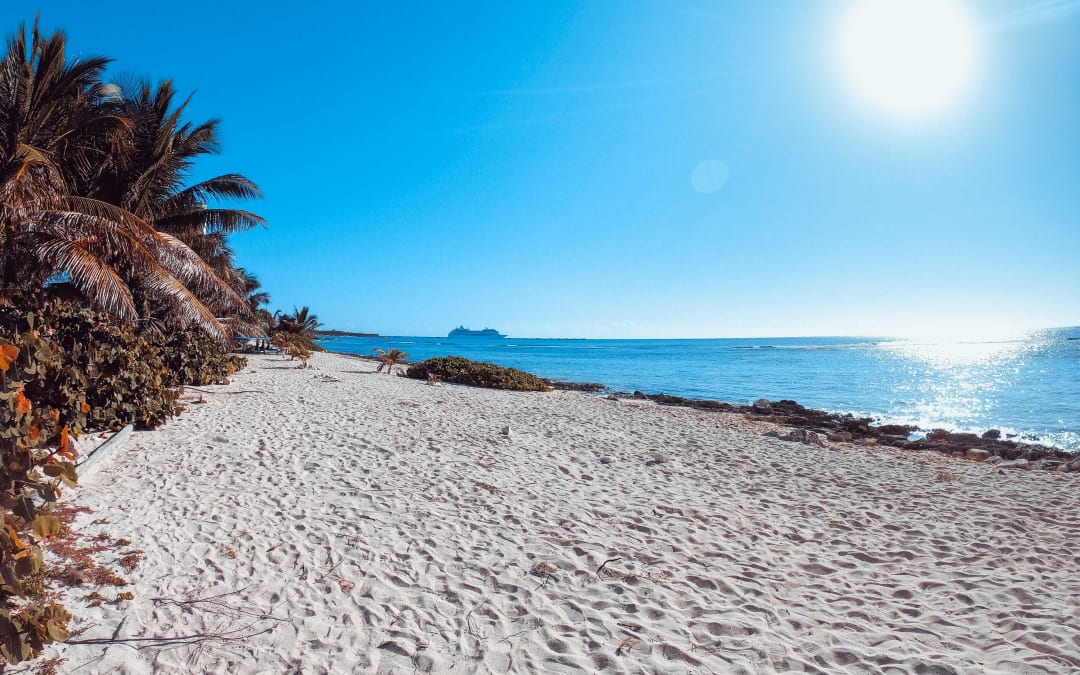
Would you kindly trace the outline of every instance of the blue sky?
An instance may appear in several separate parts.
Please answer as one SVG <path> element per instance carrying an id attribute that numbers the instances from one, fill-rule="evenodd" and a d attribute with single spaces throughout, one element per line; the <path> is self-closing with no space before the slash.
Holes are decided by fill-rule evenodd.
<path id="1" fill-rule="evenodd" d="M 840 1 L 709 2 L 685 0 L 560 2 L 153 3 L 5 3 L 0 12 L 7 33 L 40 10 L 45 29 L 64 28 L 73 53 L 112 56 L 115 74 L 174 79 L 181 91 L 195 91 L 191 117 L 224 119 L 224 153 L 199 167 L 199 178 L 239 170 L 258 182 L 267 198 L 250 206 L 269 220 L 268 228 L 233 237 L 240 263 L 258 274 L 279 309 L 309 304 L 328 327 L 396 334 L 442 335 L 459 324 L 536 337 L 699 337 L 983 332 L 1080 323 L 1080 3 L 1064 0 L 966 3 L 978 31 L 974 75 L 958 101 L 931 116 L 903 120 L 872 104 L 845 77 L 836 57 L 839 29 L 852 3 Z"/>

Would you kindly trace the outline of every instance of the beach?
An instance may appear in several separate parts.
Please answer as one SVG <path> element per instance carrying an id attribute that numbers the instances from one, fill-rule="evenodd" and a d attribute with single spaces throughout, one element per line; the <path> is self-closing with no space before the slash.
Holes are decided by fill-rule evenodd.
<path id="1" fill-rule="evenodd" d="M 307 369 L 281 356 L 253 356 L 228 385 L 188 390 L 188 411 L 155 432 L 137 432 L 65 496 L 64 502 L 84 509 L 72 524 L 79 537 L 123 537 L 143 553 L 122 590 L 79 586 L 65 592 L 76 643 L 48 648 L 60 672 L 183 673 L 637 672 L 642 673 L 1080 673 L 1080 477 L 1074 473 L 1007 471 L 946 455 L 835 443 L 814 447 L 763 436 L 775 426 L 738 415 L 591 396 L 575 392 L 521 393 L 429 384 L 376 372 L 371 361 L 333 354 L 314 354 Z M 96 604 L 86 597 L 95 590 L 108 597 L 127 590 L 133 598 Z"/>

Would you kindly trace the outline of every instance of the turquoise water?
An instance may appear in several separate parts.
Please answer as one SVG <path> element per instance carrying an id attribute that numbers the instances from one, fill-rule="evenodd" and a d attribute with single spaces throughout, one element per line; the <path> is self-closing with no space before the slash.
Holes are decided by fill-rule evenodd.
<path id="1" fill-rule="evenodd" d="M 418 337 L 336 338 L 321 341 L 329 350 L 371 356 L 375 347 L 403 349 L 412 361 L 452 354 L 525 370 L 546 378 L 601 383 L 616 391 L 635 391 L 746 403 L 759 398 L 795 400 L 809 407 L 870 416 L 885 422 L 914 424 L 920 427 L 981 432 L 990 428 L 1072 450 L 1080 450 L 1080 339 L 1080 328 L 1043 330 L 1012 340 L 949 342 L 837 337 L 677 340 L 646 340 L 458 339 Z"/>

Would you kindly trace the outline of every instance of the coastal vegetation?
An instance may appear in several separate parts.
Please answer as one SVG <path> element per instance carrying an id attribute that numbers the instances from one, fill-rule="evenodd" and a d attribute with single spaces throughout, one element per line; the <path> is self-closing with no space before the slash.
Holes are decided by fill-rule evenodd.
<path id="1" fill-rule="evenodd" d="M 220 121 L 187 121 L 188 102 L 168 80 L 121 83 L 106 81 L 107 57 L 71 57 L 63 32 L 43 34 L 37 25 L 15 31 L 0 58 L 0 510 L 0 655 L 9 665 L 37 655 L 46 643 L 66 639 L 69 613 L 51 599 L 41 542 L 66 535 L 53 507 L 66 488 L 77 485 L 77 437 L 90 429 L 154 428 L 180 412 L 182 386 L 222 383 L 247 362 L 231 353 L 232 334 L 276 335 L 305 352 L 322 349 L 313 343 L 319 320 L 306 306 L 290 315 L 270 314 L 269 297 L 253 274 L 237 266 L 228 236 L 266 224 L 258 214 L 221 203 L 261 197 L 258 186 L 240 173 L 229 173 L 196 182 L 190 180 L 197 160 L 220 153 Z"/>
<path id="2" fill-rule="evenodd" d="M 541 378 L 526 372 L 485 362 L 478 362 L 457 356 L 432 358 L 410 366 L 407 371 L 407 377 L 415 379 L 435 379 L 443 381 L 480 387 L 520 391 L 548 391 L 552 388 Z"/>
<path id="3" fill-rule="evenodd" d="M 273 336 L 273 343 L 280 349 L 291 357 L 300 359 L 305 365 L 312 352 L 327 351 L 315 341 L 318 336 L 318 329 L 321 325 L 317 316 L 311 313 L 309 307 L 305 306 L 299 309 L 295 308 L 292 314 L 284 314 L 280 311 L 275 313 L 270 328 L 270 332 Z"/>
<path id="4" fill-rule="evenodd" d="M 408 357 L 407 353 L 399 349 L 394 348 L 386 350 L 379 348 L 373 350 L 378 353 L 378 358 L 380 362 L 376 372 L 381 372 L 385 369 L 388 374 L 392 374 L 394 366 L 405 362 Z"/>
<path id="5" fill-rule="evenodd" d="M 363 337 L 365 338 L 380 337 L 379 333 L 370 333 L 356 332 L 327 329 L 321 329 L 316 332 L 320 338 L 331 337 L 329 338 L 340 337 Z"/>

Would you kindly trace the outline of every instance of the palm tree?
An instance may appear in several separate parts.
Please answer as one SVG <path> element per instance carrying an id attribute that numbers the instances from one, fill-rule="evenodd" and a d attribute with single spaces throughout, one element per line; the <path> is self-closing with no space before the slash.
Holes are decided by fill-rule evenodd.
<path id="1" fill-rule="evenodd" d="M 208 304 L 244 315 L 247 304 L 183 239 L 245 227 L 262 219 L 249 213 L 206 208 L 202 201 L 211 196 L 256 196 L 257 188 L 241 177 L 224 176 L 181 190 L 179 186 L 193 157 L 216 150 L 215 123 L 177 126 L 181 107 L 159 135 L 153 153 L 147 153 L 147 125 L 131 112 L 137 110 L 100 81 L 107 59 L 67 60 L 62 32 L 43 39 L 35 22 L 29 45 L 24 27 L 11 38 L 0 64 L 0 305 L 39 300 L 47 279 L 65 277 L 90 304 L 126 322 L 148 314 L 151 300 L 174 327 L 197 326 L 220 337 L 226 333 Z M 161 96 L 136 98 L 136 103 L 164 103 L 167 108 L 172 98 Z M 192 232 L 196 222 L 203 222 L 203 235 Z M 155 157 L 156 169 L 151 172 L 145 158 Z"/>
<path id="2" fill-rule="evenodd" d="M 261 290 L 261 284 L 256 276 L 242 268 L 236 268 L 243 287 L 238 289 L 245 298 L 249 308 L 254 317 L 255 323 L 263 334 L 268 335 L 272 333 L 277 326 L 277 322 L 273 314 L 264 307 L 271 301 L 270 294 Z"/>
<path id="3" fill-rule="evenodd" d="M 387 374 L 392 374 L 394 366 L 400 363 L 404 363 L 408 357 L 407 353 L 399 349 L 393 348 L 388 350 L 384 350 L 380 348 L 375 348 L 374 351 L 378 352 L 379 356 L 380 364 L 375 372 L 381 372 L 385 367 Z"/>
<path id="4" fill-rule="evenodd" d="M 70 141 L 89 135 L 92 129 L 105 134 L 115 129 L 93 103 L 102 96 L 100 77 L 109 60 L 97 57 L 68 61 L 65 56 L 66 39 L 61 32 L 42 39 L 35 21 L 29 46 L 24 25 L 8 41 L 7 50 L 0 62 L 0 257 L 0 304 L 8 304 L 26 294 L 34 295 L 48 277 L 62 272 L 69 275 L 74 285 L 98 304 L 120 311 L 131 307 L 126 287 L 98 254 L 99 244 L 91 221 L 82 236 L 58 236 L 53 218 L 44 223 L 46 214 L 65 211 L 68 190 L 64 165 L 86 161 L 85 155 L 77 150 Z"/>
<path id="5" fill-rule="evenodd" d="M 183 114 L 190 98 L 176 105 L 176 93 L 170 80 L 154 86 L 145 81 L 126 90 L 118 86 L 110 105 L 129 122 L 130 128 L 125 143 L 112 146 L 101 163 L 84 172 L 78 188 L 82 194 L 121 208 L 146 223 L 168 244 L 169 251 L 187 264 L 174 268 L 177 276 L 213 314 L 253 319 L 251 308 L 242 296 L 244 280 L 235 265 L 226 235 L 264 224 L 264 219 L 246 210 L 208 207 L 210 199 L 261 197 L 258 186 L 240 174 L 227 174 L 184 187 L 195 161 L 203 155 L 219 153 L 218 120 L 195 125 L 183 121 Z M 150 297 L 160 309 L 167 298 Z"/>
<path id="6" fill-rule="evenodd" d="M 261 310 L 263 305 L 269 304 L 271 298 L 268 292 L 260 291 L 261 284 L 256 276 L 242 268 L 236 268 L 243 281 L 243 291 L 250 309 L 254 312 Z"/>
<path id="7" fill-rule="evenodd" d="M 275 318 L 278 322 L 278 329 L 282 332 L 300 334 L 313 338 L 321 324 L 318 320 L 318 316 L 310 313 L 309 307 L 305 306 L 299 309 L 294 308 L 293 315 L 283 314 L 279 311 L 275 314 Z"/>

